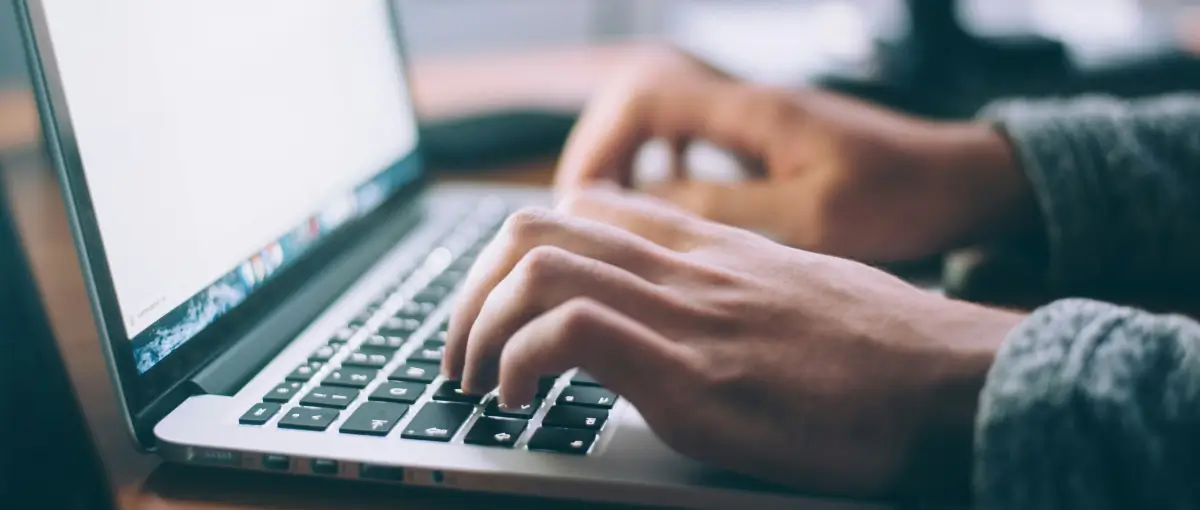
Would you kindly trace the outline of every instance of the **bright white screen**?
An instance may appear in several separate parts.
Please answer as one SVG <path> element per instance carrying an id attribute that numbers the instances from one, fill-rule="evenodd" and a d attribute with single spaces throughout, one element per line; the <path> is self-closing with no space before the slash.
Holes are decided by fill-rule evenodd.
<path id="1" fill-rule="evenodd" d="M 126 328 L 132 337 L 337 197 L 345 194 L 414 149 L 415 121 L 407 94 L 385 2 L 361 0 L 206 0 L 199 2 L 164 0 L 45 0 L 46 16 L 70 114 Z"/>

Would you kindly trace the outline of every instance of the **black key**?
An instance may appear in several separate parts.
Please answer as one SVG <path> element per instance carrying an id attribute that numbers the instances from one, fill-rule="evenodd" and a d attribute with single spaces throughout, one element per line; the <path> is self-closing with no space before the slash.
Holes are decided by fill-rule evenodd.
<path id="1" fill-rule="evenodd" d="M 385 349 L 394 351 L 400 348 L 405 343 L 405 338 L 391 336 L 377 335 L 371 335 L 366 339 L 362 345 L 373 349 Z"/>
<path id="2" fill-rule="evenodd" d="M 332 371 L 322 382 L 322 384 L 334 386 L 340 386 L 360 389 L 365 388 L 375 377 L 378 371 L 374 369 L 345 367 Z"/>
<path id="3" fill-rule="evenodd" d="M 448 270 L 459 271 L 469 271 L 479 253 L 476 249 L 472 249 L 466 252 L 465 252 L 448 267 Z"/>
<path id="4" fill-rule="evenodd" d="M 441 363 L 444 355 L 444 345 L 431 348 L 427 345 L 421 345 L 423 346 L 411 354 L 408 361 L 423 362 L 437 364 Z"/>
<path id="5" fill-rule="evenodd" d="M 348 366 L 372 368 L 378 369 L 386 365 L 390 360 L 392 356 L 380 352 L 360 350 L 352 353 L 343 360 L 343 365 Z"/>
<path id="6" fill-rule="evenodd" d="M 474 408 L 468 404 L 430 402 L 424 405 L 415 417 L 408 425 L 402 435 L 403 438 L 444 442 L 448 442 L 470 416 Z"/>
<path id="7" fill-rule="evenodd" d="M 380 436 L 386 436 L 405 414 L 410 407 L 405 404 L 399 404 L 379 402 L 366 402 L 359 406 L 356 410 L 343 424 L 339 429 L 340 433 Z"/>
<path id="8" fill-rule="evenodd" d="M 317 431 L 324 431 L 338 416 L 338 411 L 330 409 L 317 409 L 301 407 L 296 407 L 287 411 L 280 420 L 278 424 L 279 428 L 299 429 Z"/>
<path id="9" fill-rule="evenodd" d="M 408 302 L 396 313 L 395 318 L 400 319 L 405 319 L 422 321 L 435 310 L 437 305 L 434 303 L 424 303 Z"/>
<path id="10" fill-rule="evenodd" d="M 325 407 L 339 409 L 344 409 L 357 398 L 359 391 L 354 389 L 329 386 L 321 386 L 310 391 L 299 403 L 304 406 Z"/>
<path id="11" fill-rule="evenodd" d="M 466 271 L 447 269 L 437 276 L 434 281 L 436 285 L 440 285 L 452 288 L 462 281 L 466 275 Z"/>
<path id="12" fill-rule="evenodd" d="M 587 430 L 547 427 L 543 427 L 535 431 L 528 444 L 528 449 L 532 450 L 565 453 L 581 455 L 586 454 L 594 442 L 596 437 L 594 432 Z"/>
<path id="13" fill-rule="evenodd" d="M 330 341 L 330 344 L 336 343 L 343 345 L 349 341 L 357 332 L 357 327 L 345 327 L 336 332 Z"/>
<path id="14" fill-rule="evenodd" d="M 483 417 L 477 420 L 464 439 L 464 443 L 477 445 L 503 447 L 513 447 L 527 426 L 527 422 L 523 420 L 500 419 Z"/>
<path id="15" fill-rule="evenodd" d="M 263 425 L 280 410 L 280 405 L 272 403 L 257 403 L 239 418 L 239 423 L 245 425 Z"/>
<path id="16" fill-rule="evenodd" d="M 603 408 L 612 408 L 617 399 L 616 395 L 610 391 L 602 388 L 578 386 L 569 386 L 562 391 L 558 397 L 557 403 L 561 404 L 576 405 Z"/>
<path id="17" fill-rule="evenodd" d="M 475 404 L 480 403 L 485 395 L 473 395 L 465 393 L 461 388 L 459 381 L 453 381 L 447 380 L 442 383 L 433 396 L 433 400 L 452 402 L 458 402 Z"/>
<path id="18" fill-rule="evenodd" d="M 291 398 L 303 385 L 299 382 L 289 382 L 281 383 L 264 396 L 263 400 L 267 402 L 284 403 L 288 402 Z"/>
<path id="19" fill-rule="evenodd" d="M 351 325 L 358 327 L 360 327 L 370 321 L 378 310 L 378 306 L 369 306 L 351 320 Z"/>
<path id="20" fill-rule="evenodd" d="M 541 404 L 541 400 L 536 400 L 530 403 L 524 404 L 518 406 L 504 407 L 500 406 L 498 398 L 493 398 L 489 403 L 485 411 L 485 416 L 499 417 L 529 419 L 539 410 Z"/>
<path id="21" fill-rule="evenodd" d="M 571 380 L 571 385 L 584 386 L 603 386 L 598 382 L 589 374 L 578 370 Z"/>
<path id="22" fill-rule="evenodd" d="M 309 361 L 322 362 L 327 362 L 336 354 L 339 348 L 327 345 L 318 348 L 309 356 Z"/>
<path id="23" fill-rule="evenodd" d="M 422 321 L 415 319 L 406 319 L 393 317 L 385 321 L 378 330 L 379 334 L 387 336 L 397 336 L 406 338 L 420 328 Z"/>
<path id="24" fill-rule="evenodd" d="M 537 398 L 545 398 L 554 388 L 557 382 L 559 375 L 548 375 L 540 377 L 538 385 Z"/>
<path id="25" fill-rule="evenodd" d="M 418 398 L 425 392 L 426 385 L 412 382 L 394 381 L 390 381 L 382 384 L 373 391 L 369 396 L 369 400 L 376 401 L 391 402 L 408 404 L 415 403 Z"/>
<path id="26" fill-rule="evenodd" d="M 390 375 L 388 379 L 427 383 L 432 382 L 437 376 L 439 372 L 439 366 L 425 363 L 413 363 L 409 362 L 401 366 Z"/>
<path id="27" fill-rule="evenodd" d="M 607 410 L 588 408 L 579 406 L 559 405 L 551 408 L 543 419 L 543 426 L 596 430 L 601 429 L 610 415 Z"/>
<path id="28" fill-rule="evenodd" d="M 302 382 L 306 382 L 325 364 L 322 362 L 309 362 L 299 366 L 286 377 L 286 381 Z"/>
<path id="29" fill-rule="evenodd" d="M 451 293 L 452 289 L 451 287 L 432 284 L 417 293 L 413 298 L 413 302 L 424 303 L 441 303 Z"/>
<path id="30" fill-rule="evenodd" d="M 438 331 L 433 333 L 430 338 L 426 340 L 423 344 L 426 348 L 439 348 L 445 346 L 448 336 L 448 332 L 444 330 L 442 331 Z"/>

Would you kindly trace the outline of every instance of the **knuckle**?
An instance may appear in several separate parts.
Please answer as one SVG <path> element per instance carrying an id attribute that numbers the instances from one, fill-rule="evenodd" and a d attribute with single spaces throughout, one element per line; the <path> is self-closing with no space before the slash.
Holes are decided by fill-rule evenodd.
<path id="1" fill-rule="evenodd" d="M 591 299 L 582 297 L 577 297 L 569 300 L 562 305 L 560 311 L 560 319 L 558 323 L 558 336 L 561 341 L 574 344 L 583 341 L 595 326 L 600 310 L 600 305 Z"/>
<path id="2" fill-rule="evenodd" d="M 532 248 L 519 262 L 520 270 L 530 290 L 543 287 L 560 277 L 567 268 L 569 255 L 566 251 L 558 247 L 542 245 Z"/>
<path id="3" fill-rule="evenodd" d="M 535 239 L 553 225 L 555 221 L 553 212 L 548 209 L 540 207 L 525 207 L 511 214 L 506 220 L 503 228 L 510 237 L 519 240 Z"/>
<path id="4" fill-rule="evenodd" d="M 564 213 L 570 215 L 576 215 L 586 211 L 595 209 L 599 204 L 601 199 L 595 190 L 585 189 L 577 189 L 566 192 L 560 200 L 558 209 Z"/>

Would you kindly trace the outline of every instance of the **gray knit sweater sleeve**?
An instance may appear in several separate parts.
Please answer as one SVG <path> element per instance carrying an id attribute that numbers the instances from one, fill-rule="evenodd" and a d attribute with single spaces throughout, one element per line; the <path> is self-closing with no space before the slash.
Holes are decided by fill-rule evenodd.
<path id="1" fill-rule="evenodd" d="M 976 426 L 975 497 L 979 509 L 1055 509 L 1200 508 L 1200 324 L 1179 316 L 1159 315 L 1089 300 L 1065 299 L 1038 310 L 1010 334 L 995 361 L 982 392 Z M 1175 96 L 1133 104 L 1098 97 L 1069 102 L 1015 103 L 993 108 L 985 114 L 998 121 L 1012 142 L 1037 196 L 1045 223 L 1046 254 L 1045 276 L 1056 289 L 1088 289 L 1092 282 L 1105 281 L 1195 294 L 1200 265 L 1200 98 Z"/>

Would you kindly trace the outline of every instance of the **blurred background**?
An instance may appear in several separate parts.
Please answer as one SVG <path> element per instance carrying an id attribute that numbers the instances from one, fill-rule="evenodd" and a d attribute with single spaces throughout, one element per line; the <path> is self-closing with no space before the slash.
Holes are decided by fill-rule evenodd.
<path id="1" fill-rule="evenodd" d="M 673 41 L 701 53 L 738 74 L 769 82 L 800 82 L 826 72 L 856 73 L 879 72 L 882 64 L 898 76 L 904 69 L 919 75 L 941 65 L 966 64 L 963 54 L 977 56 L 990 50 L 1028 51 L 1023 57 L 1044 57 L 1047 68 L 1056 58 L 1065 58 L 1092 71 L 1196 48 L 1195 9 L 1200 0 L 608 0 L 398 0 L 405 14 L 404 24 L 411 52 L 418 57 L 521 51 L 599 43 L 625 39 L 661 38 Z M 0 82 L 22 72 L 19 46 L 6 43 L 0 51 Z M 0 11 L 0 32 L 7 39 L 16 35 L 8 5 Z M 986 48 L 960 42 L 968 36 L 1003 48 Z"/>
<path id="2" fill-rule="evenodd" d="M 991 99 L 1008 96 L 1046 96 L 1096 92 L 1131 97 L 1197 88 L 1200 78 L 1200 0 L 461 0 L 397 0 L 404 13 L 403 23 L 410 52 L 418 62 L 416 91 L 427 115 L 432 160 L 453 167 L 553 152 L 562 142 L 578 108 L 578 101 L 559 101 L 564 108 L 548 108 L 551 97 L 529 98 L 535 80 L 596 81 L 603 78 L 602 65 L 574 66 L 565 52 L 560 62 L 542 65 L 536 76 L 527 76 L 529 66 L 504 67 L 506 61 L 487 58 L 492 55 L 527 55 L 648 40 L 666 40 L 685 47 L 731 73 L 760 82 L 787 85 L 819 84 L 913 113 L 949 118 L 970 116 Z M 9 83 L 24 83 L 23 63 L 9 4 L 0 7 L 0 91 Z M 445 111 L 420 85 L 425 76 L 435 76 L 439 88 L 455 87 L 455 111 Z M 445 62 L 457 62 L 459 67 L 492 66 L 491 80 L 455 80 Z M 486 96 L 509 94 L 502 109 Z M 590 89 L 582 85 L 573 89 L 578 97 Z M 473 101 L 488 108 L 461 108 Z"/>

